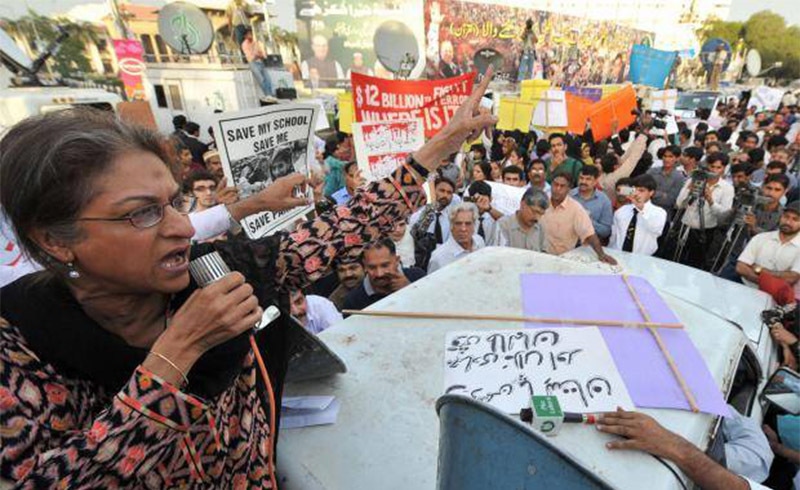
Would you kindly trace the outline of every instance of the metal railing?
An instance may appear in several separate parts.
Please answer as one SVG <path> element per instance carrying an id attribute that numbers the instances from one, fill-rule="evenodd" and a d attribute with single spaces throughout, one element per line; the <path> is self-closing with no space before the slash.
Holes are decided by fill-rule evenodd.
<path id="1" fill-rule="evenodd" d="M 193 54 L 189 55 L 183 54 L 144 54 L 143 58 L 146 63 L 191 63 L 229 65 L 237 65 L 248 64 L 241 53 L 237 54 Z"/>

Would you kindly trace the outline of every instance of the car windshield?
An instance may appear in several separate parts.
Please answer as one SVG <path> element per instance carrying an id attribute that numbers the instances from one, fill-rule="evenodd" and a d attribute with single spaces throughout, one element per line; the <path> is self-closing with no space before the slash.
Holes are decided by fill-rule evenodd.
<path id="1" fill-rule="evenodd" d="M 695 110 L 699 108 L 713 109 L 715 102 L 717 98 L 717 94 L 711 93 L 685 93 L 679 95 L 678 99 L 675 106 L 676 110 Z"/>

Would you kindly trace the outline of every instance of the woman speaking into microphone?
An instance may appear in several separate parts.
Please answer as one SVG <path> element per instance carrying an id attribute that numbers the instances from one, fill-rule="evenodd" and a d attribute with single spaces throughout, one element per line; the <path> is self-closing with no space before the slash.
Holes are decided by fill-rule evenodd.
<path id="1" fill-rule="evenodd" d="M 15 483 L 18 488 L 275 488 L 275 432 L 283 381 L 292 346 L 281 319 L 256 334 L 251 344 L 253 328 L 269 304 L 288 311 L 288 293 L 325 275 L 338 254 L 358 255 L 364 243 L 389 231 L 425 200 L 420 185 L 443 159 L 496 120 L 477 106 L 490 78 L 489 74 L 445 127 L 389 178 L 372 183 L 354 196 L 346 206 L 340 206 L 293 231 L 253 241 L 241 238 L 190 248 L 193 229 L 186 215 L 179 212 L 180 190 L 168 168 L 159 136 L 95 111 L 69 110 L 27 119 L 9 130 L 0 142 L 0 201 L 24 249 L 47 270 L 21 278 L 0 290 L 0 312 L 7 323 L 0 327 L 0 480 Z M 234 272 L 200 290 L 189 278 L 189 258 L 215 249 Z M 262 207 L 275 212 L 298 204 L 291 191 L 306 182 L 302 176 L 292 175 L 276 182 L 262 195 Z"/>

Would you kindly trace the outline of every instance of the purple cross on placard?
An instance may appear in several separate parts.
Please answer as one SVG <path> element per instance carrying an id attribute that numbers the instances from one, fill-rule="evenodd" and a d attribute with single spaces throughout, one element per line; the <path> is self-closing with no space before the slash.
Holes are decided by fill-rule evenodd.
<path id="1" fill-rule="evenodd" d="M 522 274 L 521 278 L 524 315 L 528 317 L 553 318 L 568 318 L 578 320 L 611 320 L 627 322 L 640 322 L 644 320 L 622 277 L 615 275 Z M 626 327 L 599 327 L 634 403 L 638 407 L 690 409 L 689 403 L 652 334 L 646 328 Z M 730 413 L 721 391 L 696 347 L 684 329 L 659 328 L 659 333 L 702 412 L 726 416 Z M 665 323 L 680 323 L 678 319 L 649 282 L 639 277 L 629 277 L 630 282 L 652 322 Z M 528 323 L 529 327 L 544 327 L 553 328 L 552 324 Z"/>

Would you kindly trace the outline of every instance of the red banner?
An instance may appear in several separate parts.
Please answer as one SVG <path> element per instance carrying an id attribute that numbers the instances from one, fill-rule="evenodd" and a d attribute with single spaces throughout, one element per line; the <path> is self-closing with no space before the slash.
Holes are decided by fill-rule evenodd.
<path id="1" fill-rule="evenodd" d="M 468 97 L 472 91 L 475 74 L 471 73 L 448 79 L 428 81 L 389 80 L 360 74 L 354 72 L 351 76 L 353 96 L 355 107 L 355 118 L 357 122 L 380 122 L 420 118 L 423 122 L 426 138 L 430 138 L 443 128 L 457 110 Z"/>
<path id="2" fill-rule="evenodd" d="M 119 69 L 119 77 L 123 81 L 128 100 L 145 100 L 145 93 L 142 75 L 144 71 L 145 67 L 142 56 L 143 48 L 139 40 L 117 39 L 113 41 L 114 47 Z"/>

